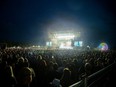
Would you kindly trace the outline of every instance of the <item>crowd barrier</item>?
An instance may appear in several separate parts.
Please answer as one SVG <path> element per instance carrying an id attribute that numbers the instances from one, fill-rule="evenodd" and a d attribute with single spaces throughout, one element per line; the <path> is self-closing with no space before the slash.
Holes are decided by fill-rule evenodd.
<path id="1" fill-rule="evenodd" d="M 104 79 L 102 78 L 108 75 L 108 74 L 113 68 L 115 66 L 116 62 L 113 63 L 106 67 L 88 76 L 84 76 L 86 77 L 84 78 L 80 81 L 74 84 L 73 84 L 70 86 L 68 87 L 95 87 L 93 86 L 97 85 L 98 82 L 102 79 Z"/>

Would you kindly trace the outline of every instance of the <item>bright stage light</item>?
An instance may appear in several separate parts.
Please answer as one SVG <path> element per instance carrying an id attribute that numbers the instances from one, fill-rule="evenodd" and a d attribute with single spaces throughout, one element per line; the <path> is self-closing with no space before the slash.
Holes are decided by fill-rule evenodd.
<path id="1" fill-rule="evenodd" d="M 62 46 L 62 45 L 58 48 L 63 49 L 73 49 L 73 47 L 69 46 Z"/>
<path id="2" fill-rule="evenodd" d="M 67 35 L 69 34 L 57 34 L 54 36 L 58 39 L 74 39 L 75 35 L 71 34 Z"/>
<path id="3" fill-rule="evenodd" d="M 64 49 L 73 49 L 73 47 L 71 45 L 71 41 L 66 41 L 62 42 L 61 40 L 59 47 L 59 48 Z"/>
<path id="4" fill-rule="evenodd" d="M 71 36 L 59 36 L 56 38 L 61 39 L 66 39 L 64 38 L 68 39 L 72 39 L 76 36 L 73 35 Z"/>

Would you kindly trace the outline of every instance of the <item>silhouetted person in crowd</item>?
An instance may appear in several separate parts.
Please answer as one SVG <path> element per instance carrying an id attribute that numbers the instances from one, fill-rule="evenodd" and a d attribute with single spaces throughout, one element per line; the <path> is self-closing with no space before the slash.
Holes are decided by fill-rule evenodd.
<path id="1" fill-rule="evenodd" d="M 17 83 L 16 79 L 13 72 L 12 66 L 6 65 L 8 66 L 5 66 L 1 74 L 2 74 L 0 78 L 0 86 L 3 87 L 14 87 Z"/>
<path id="2" fill-rule="evenodd" d="M 33 79 L 33 73 L 31 69 L 32 68 L 27 67 L 23 67 L 19 72 L 17 79 L 17 86 L 15 87 L 30 87 L 30 85 Z"/>
<path id="3" fill-rule="evenodd" d="M 64 68 L 63 74 L 60 80 L 60 82 L 62 86 L 63 87 L 67 87 L 71 85 L 71 72 L 68 68 Z"/>

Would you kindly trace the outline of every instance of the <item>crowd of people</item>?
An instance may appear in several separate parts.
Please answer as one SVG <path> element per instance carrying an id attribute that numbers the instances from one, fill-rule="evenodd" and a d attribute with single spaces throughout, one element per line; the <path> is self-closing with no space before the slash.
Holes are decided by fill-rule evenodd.
<path id="1" fill-rule="evenodd" d="M 77 82 L 82 79 L 84 75 L 87 75 L 88 76 L 97 71 L 109 65 L 114 62 L 116 54 L 116 51 L 108 50 L 110 51 L 100 51 L 90 50 L 86 51 L 72 50 L 41 50 L 23 49 L 6 49 L 2 50 L 1 48 L 0 53 L 0 86 L 7 87 L 67 87 Z"/>

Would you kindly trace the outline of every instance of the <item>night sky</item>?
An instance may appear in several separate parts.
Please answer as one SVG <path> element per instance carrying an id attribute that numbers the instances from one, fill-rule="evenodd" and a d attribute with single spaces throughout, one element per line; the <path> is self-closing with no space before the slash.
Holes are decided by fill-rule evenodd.
<path id="1" fill-rule="evenodd" d="M 79 31 L 82 33 L 82 37 L 85 42 L 94 44 L 103 41 L 111 45 L 115 45 L 116 43 L 115 39 L 116 27 L 116 5 L 115 0 L 1 0 L 0 3 L 0 41 L 9 41 L 28 42 L 32 43 L 31 42 L 40 44 L 44 43 L 47 39 L 48 35 L 48 32 L 55 31 L 63 31 L 70 30 Z"/>

